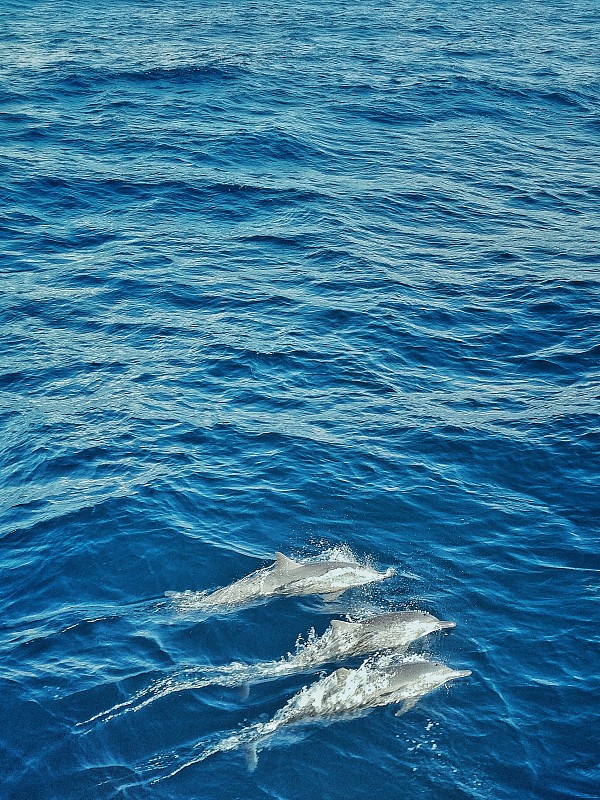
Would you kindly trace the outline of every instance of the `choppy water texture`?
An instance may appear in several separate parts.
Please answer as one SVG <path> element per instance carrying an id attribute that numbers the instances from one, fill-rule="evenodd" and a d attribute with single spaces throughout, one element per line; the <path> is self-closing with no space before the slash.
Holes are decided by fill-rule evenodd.
<path id="1" fill-rule="evenodd" d="M 224 798 L 474 800 L 597 798 L 600 779 L 598 744 L 600 249 L 600 13 L 595 2 L 283 2 L 202 2 L 5 3 L 0 8 L 0 183 L 1 207 L 0 498 L 0 795 L 15 800 Z M 458 627 L 423 639 L 412 650 L 473 674 L 428 696 L 401 718 L 387 707 L 272 742 L 250 774 L 239 751 L 214 750 L 223 737 L 272 718 L 314 676 L 291 674 L 255 686 L 246 700 L 234 686 L 194 685 L 156 697 L 156 690 L 235 662 L 251 667 L 293 653 L 298 636 L 319 637 L 332 618 L 420 608 Z M 270 563 L 276 550 L 309 559 L 340 546 L 396 577 L 324 601 L 317 597 L 278 597 L 226 615 L 203 617 L 171 600 L 224 586 Z M 110 708 L 150 697 L 153 701 L 106 720 Z M 173 763 L 213 750 L 212 757 L 176 772 Z"/>

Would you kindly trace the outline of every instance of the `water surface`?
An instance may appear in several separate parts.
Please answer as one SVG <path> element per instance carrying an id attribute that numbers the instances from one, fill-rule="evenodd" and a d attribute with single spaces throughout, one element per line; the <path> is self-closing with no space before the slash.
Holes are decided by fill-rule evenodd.
<path id="1" fill-rule="evenodd" d="M 596 799 L 600 782 L 597 744 L 599 519 L 600 205 L 600 17 L 593 2 L 313 2 L 117 1 L 101 7 L 83 0 L 75 4 L 4 2 L 0 11 L 0 163 L 1 177 L 0 520 L 0 761 L 4 794 L 12 800 L 140 798 L 397 798 Z M 319 636 L 333 617 L 416 607 L 457 623 L 456 629 L 424 640 L 416 650 L 474 674 L 429 696 L 400 719 L 392 707 L 273 742 L 250 774 L 239 751 L 220 753 L 169 778 L 168 763 L 242 727 L 271 717 L 313 677 L 299 674 L 258 685 L 244 701 L 234 687 L 204 687 L 168 694 L 143 708 L 91 726 L 81 724 L 182 671 L 280 659 L 314 628 Z M 398 577 L 324 602 L 316 597 L 281 597 L 228 615 L 200 618 L 171 606 L 165 592 L 214 590 L 270 563 L 276 550 L 307 559 L 341 546 Z"/>

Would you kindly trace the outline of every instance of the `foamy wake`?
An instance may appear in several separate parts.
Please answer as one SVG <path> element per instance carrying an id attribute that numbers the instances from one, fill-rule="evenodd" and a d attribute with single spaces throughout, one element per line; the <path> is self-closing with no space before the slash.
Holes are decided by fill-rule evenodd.
<path id="1" fill-rule="evenodd" d="M 250 664 L 238 662 L 216 667 L 191 667 L 174 673 L 152 683 L 128 699 L 112 707 L 93 716 L 79 725 L 86 726 L 98 722 L 107 722 L 126 713 L 137 712 L 160 699 L 175 693 L 199 689 L 210 686 L 240 687 L 278 679 L 282 677 L 308 671 L 328 662 L 343 658 L 346 653 L 351 651 L 352 637 L 347 637 L 344 644 L 336 637 L 333 629 L 329 626 L 322 636 L 318 637 L 313 627 L 305 640 L 299 636 L 294 653 L 290 653 L 280 660 Z"/>

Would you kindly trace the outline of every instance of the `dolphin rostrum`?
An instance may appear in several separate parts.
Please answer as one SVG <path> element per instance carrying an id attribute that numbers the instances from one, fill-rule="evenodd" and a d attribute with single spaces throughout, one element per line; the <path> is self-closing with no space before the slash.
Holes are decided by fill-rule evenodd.
<path id="1" fill-rule="evenodd" d="M 391 569 L 381 572 L 356 560 L 321 559 L 301 562 L 290 559 L 277 551 L 274 564 L 270 567 L 262 568 L 227 586 L 209 593 L 201 592 L 167 593 L 175 600 L 179 609 L 183 611 L 198 610 L 223 610 L 240 606 L 258 599 L 271 597 L 277 595 L 305 595 L 316 594 L 333 597 L 350 588 L 386 579 L 395 574 L 395 570 Z"/>
<path id="2" fill-rule="evenodd" d="M 203 760 L 217 753 L 245 747 L 250 767 L 255 768 L 257 761 L 257 753 L 274 734 L 283 727 L 307 724 L 316 721 L 331 721 L 359 716 L 377 707 L 392 704 L 402 704 L 397 716 L 411 709 L 421 697 L 452 680 L 471 675 L 471 670 L 454 670 L 441 663 L 418 658 L 399 660 L 397 655 L 371 657 L 356 669 L 341 668 L 303 689 L 295 695 L 268 721 L 249 726 L 205 749 L 197 756 L 180 765 L 166 777 L 170 777 L 186 767 Z"/>
<path id="3" fill-rule="evenodd" d="M 324 664 L 386 650 L 403 651 L 413 642 L 432 632 L 455 627 L 455 623 L 441 620 L 425 611 L 403 611 L 385 613 L 358 621 L 333 620 L 320 638 L 316 636 L 313 629 L 305 641 L 299 641 L 294 652 L 279 660 L 247 664 L 236 662 L 222 666 L 185 669 L 155 682 L 129 699 L 91 718 L 86 722 L 105 721 L 131 711 L 137 711 L 159 699 L 173 693 L 215 685 L 245 688 L 252 684 L 268 681 L 314 669 Z"/>

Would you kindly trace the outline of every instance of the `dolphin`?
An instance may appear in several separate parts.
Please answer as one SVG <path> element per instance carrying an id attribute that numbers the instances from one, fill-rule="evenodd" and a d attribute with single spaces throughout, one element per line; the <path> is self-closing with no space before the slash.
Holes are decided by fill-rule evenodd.
<path id="1" fill-rule="evenodd" d="M 283 595 L 288 596 L 317 594 L 333 598 L 350 588 L 386 579 L 396 573 L 393 568 L 381 572 L 368 565 L 352 560 L 320 559 L 312 561 L 296 561 L 277 551 L 273 566 L 260 569 L 229 585 L 209 593 L 199 592 L 167 593 L 170 597 L 174 598 L 181 610 L 224 610 L 246 604 L 259 599 Z"/>
<path id="2" fill-rule="evenodd" d="M 403 611 L 384 613 L 358 621 L 332 620 L 322 636 L 316 637 L 313 629 L 309 634 L 306 641 L 299 640 L 294 653 L 290 653 L 283 659 L 247 664 L 238 662 L 216 667 L 189 668 L 156 681 L 130 698 L 87 720 L 86 724 L 100 720 L 105 721 L 132 711 L 138 711 L 157 700 L 170 694 L 187 690 L 194 690 L 213 685 L 232 687 L 241 687 L 243 700 L 247 697 L 250 685 L 312 670 L 324 664 L 386 650 L 403 651 L 413 642 L 432 632 L 456 627 L 454 622 L 443 621 L 425 611 Z"/>
<path id="3" fill-rule="evenodd" d="M 439 662 L 416 657 L 411 659 L 398 659 L 397 655 L 371 657 L 356 669 L 340 668 L 303 689 L 295 695 L 268 721 L 248 726 L 208 747 L 197 756 L 176 768 L 167 778 L 187 767 L 217 753 L 230 751 L 241 747 L 245 748 L 249 767 L 253 770 L 257 764 L 258 752 L 280 729 L 320 721 L 331 722 L 363 715 L 377 707 L 392 704 L 402 704 L 397 716 L 409 710 L 425 695 L 450 681 L 471 675 L 471 670 L 455 670 Z"/>
<path id="4" fill-rule="evenodd" d="M 413 642 L 435 631 L 454 628 L 457 623 L 441 620 L 425 611 L 403 611 L 380 614 L 360 621 L 331 620 L 330 627 L 332 632 L 327 643 L 330 647 L 325 649 L 332 649 L 338 653 L 336 660 L 341 656 L 363 655 L 383 650 L 398 650 L 405 649 Z M 327 630 L 321 639 L 327 639 Z"/>
<path id="5" fill-rule="evenodd" d="M 418 659 L 397 663 L 374 660 L 368 660 L 357 669 L 340 668 L 295 695 L 286 704 L 269 722 L 257 724 L 246 729 L 244 745 L 249 770 L 255 769 L 261 744 L 284 726 L 307 724 L 316 721 L 332 721 L 359 716 L 377 707 L 392 704 L 402 704 L 396 716 L 406 713 L 425 695 L 452 680 L 471 675 L 471 670 L 454 670 L 439 662 Z M 244 738 L 244 729 L 240 733 L 222 741 L 218 750 L 232 749 L 236 738 Z"/>

